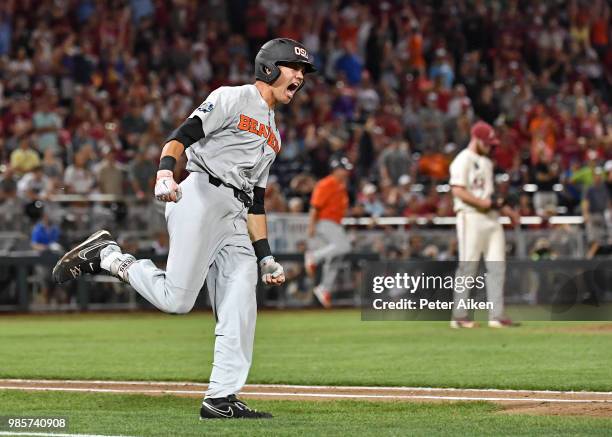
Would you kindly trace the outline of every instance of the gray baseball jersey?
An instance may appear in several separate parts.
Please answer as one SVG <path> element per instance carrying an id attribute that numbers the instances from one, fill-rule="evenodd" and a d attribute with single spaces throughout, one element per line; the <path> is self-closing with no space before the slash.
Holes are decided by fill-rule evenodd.
<path id="1" fill-rule="evenodd" d="M 190 116 L 201 120 L 205 137 L 190 146 L 186 151 L 188 159 L 187 170 L 191 172 L 206 171 L 224 182 L 248 193 L 253 192 L 253 186 L 266 187 L 270 167 L 281 147 L 280 137 L 274 119 L 274 111 L 270 109 L 254 84 L 232 87 L 221 87 L 212 92 L 209 96 Z"/>

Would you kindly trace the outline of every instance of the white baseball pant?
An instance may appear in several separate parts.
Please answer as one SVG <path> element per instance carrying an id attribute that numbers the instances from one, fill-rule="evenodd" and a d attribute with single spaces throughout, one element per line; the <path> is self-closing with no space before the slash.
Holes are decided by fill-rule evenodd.
<path id="1" fill-rule="evenodd" d="M 484 257 L 487 274 L 486 278 L 487 298 L 488 302 L 492 303 L 493 308 L 489 313 L 489 320 L 500 319 L 503 315 L 504 305 L 503 296 L 505 273 L 505 239 L 503 227 L 498 221 L 498 216 L 497 212 L 492 211 L 487 214 L 475 211 L 459 211 L 457 215 L 456 227 L 457 231 L 459 258 L 459 266 L 457 270 L 457 275 L 472 277 L 476 275 L 480 258 Z M 469 298 L 469 290 L 460 293 L 455 290 L 454 294 L 453 319 L 460 319 L 468 317 L 468 311 L 463 308 L 458 308 L 459 302 Z"/>

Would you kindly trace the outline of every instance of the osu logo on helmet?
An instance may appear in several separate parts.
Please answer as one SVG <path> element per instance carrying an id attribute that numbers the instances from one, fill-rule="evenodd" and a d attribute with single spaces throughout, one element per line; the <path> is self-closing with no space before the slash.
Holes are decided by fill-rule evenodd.
<path id="1" fill-rule="evenodd" d="M 307 51 L 304 48 L 296 46 L 294 48 L 294 52 L 296 55 L 301 56 L 307 59 L 308 59 L 308 55 Z"/>

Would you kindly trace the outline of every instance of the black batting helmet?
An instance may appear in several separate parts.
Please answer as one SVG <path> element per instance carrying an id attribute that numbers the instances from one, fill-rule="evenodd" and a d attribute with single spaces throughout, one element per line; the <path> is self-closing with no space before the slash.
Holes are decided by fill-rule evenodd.
<path id="1" fill-rule="evenodd" d="M 329 161 L 329 165 L 332 171 L 338 168 L 342 168 L 348 171 L 352 170 L 353 166 L 349 159 L 345 156 L 341 154 L 336 154 L 331 157 Z"/>
<path id="2" fill-rule="evenodd" d="M 261 48 L 255 58 L 255 78 L 271 85 L 280 76 L 280 70 L 277 65 L 283 62 L 302 63 L 305 67 L 305 73 L 312 73 L 317 71 L 313 58 L 300 42 L 287 38 L 278 38 L 266 42 Z"/>

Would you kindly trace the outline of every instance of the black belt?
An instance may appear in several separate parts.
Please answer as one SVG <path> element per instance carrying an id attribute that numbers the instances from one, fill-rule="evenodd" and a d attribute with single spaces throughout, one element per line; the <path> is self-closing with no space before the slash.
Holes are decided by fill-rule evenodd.
<path id="1" fill-rule="evenodd" d="M 232 189 L 235 197 L 241 202 L 246 206 L 244 207 L 250 208 L 253 204 L 251 197 L 247 193 L 232 186 L 224 183 L 219 179 L 213 176 L 209 173 L 207 173 L 209 177 L 209 182 L 213 185 L 217 187 L 223 185 Z"/>

